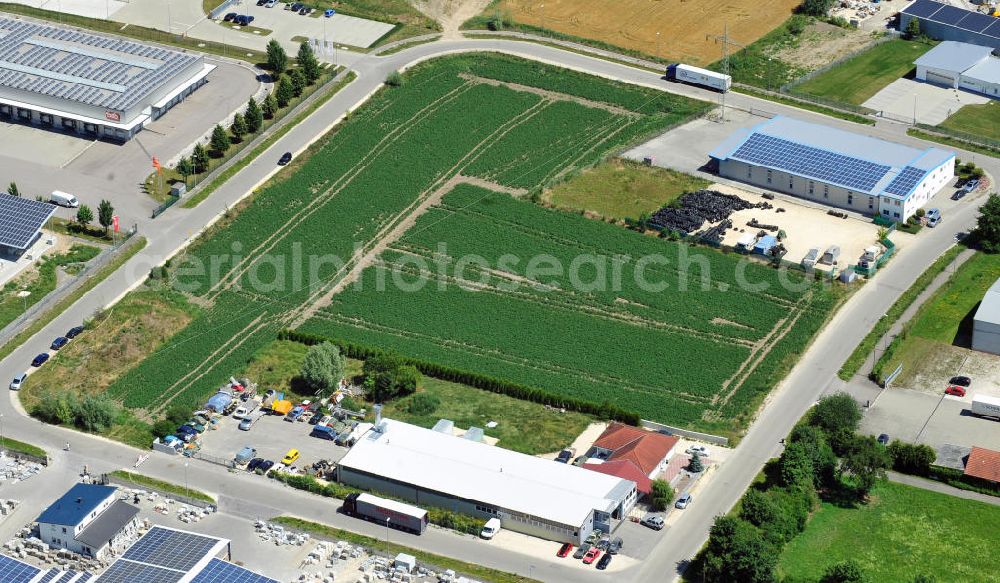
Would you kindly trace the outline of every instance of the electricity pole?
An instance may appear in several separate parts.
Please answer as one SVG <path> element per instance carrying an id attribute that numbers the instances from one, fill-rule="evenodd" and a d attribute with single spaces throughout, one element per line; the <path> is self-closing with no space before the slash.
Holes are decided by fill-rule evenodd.
<path id="1" fill-rule="evenodd" d="M 722 52 L 723 56 L 722 60 L 723 70 L 723 74 L 730 75 L 730 65 L 729 61 L 730 53 L 730 46 L 733 46 L 745 49 L 746 46 L 735 42 L 730 39 L 728 32 L 728 23 L 725 23 L 724 34 L 721 36 L 706 35 L 706 40 L 713 40 L 718 44 L 722 44 Z M 726 122 L 726 91 L 721 91 L 721 121 Z"/>

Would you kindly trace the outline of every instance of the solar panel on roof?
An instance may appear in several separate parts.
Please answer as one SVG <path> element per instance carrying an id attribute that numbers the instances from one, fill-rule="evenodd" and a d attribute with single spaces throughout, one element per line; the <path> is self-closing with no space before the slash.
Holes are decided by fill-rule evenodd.
<path id="1" fill-rule="evenodd" d="M 119 559 L 97 580 L 101 583 L 175 583 L 185 576 L 185 572 L 177 571 L 160 567 Z"/>
<path id="2" fill-rule="evenodd" d="M 54 212 L 55 208 L 51 204 L 12 196 L 0 192 L 0 245 L 11 247 L 19 250 L 27 247 Z"/>
<path id="3" fill-rule="evenodd" d="M 889 166 L 883 165 L 817 148 L 806 146 L 764 134 L 755 133 L 742 144 L 731 157 L 750 163 L 778 169 L 799 175 L 841 185 L 855 191 L 870 192 L 889 170 Z"/>
<path id="4" fill-rule="evenodd" d="M 907 166 L 894 178 L 886 188 L 885 191 L 891 194 L 902 196 L 908 195 L 924 177 L 927 173 L 927 171 L 909 166 Z"/>
<path id="5" fill-rule="evenodd" d="M 159 528 L 154 528 L 133 545 L 122 557 L 125 559 L 153 564 L 173 569 L 186 571 L 192 568 L 210 552 L 218 543 L 219 539 L 197 535 L 190 533 Z"/>
<path id="6" fill-rule="evenodd" d="M 930 20 L 946 24 L 957 25 L 960 20 L 966 16 L 967 12 L 957 7 L 945 5 L 941 7 L 941 9 L 933 14 Z"/>
<path id="7" fill-rule="evenodd" d="M 192 579 L 191 583 L 278 583 L 275 579 L 269 578 L 238 566 L 218 559 L 212 559 L 207 566 Z"/>
<path id="8" fill-rule="evenodd" d="M 0 555 L 0 573 L 3 576 L 2 581 L 5 583 L 28 583 L 41 572 L 41 569 L 14 559 L 5 555 Z"/>
<path id="9" fill-rule="evenodd" d="M 973 12 L 969 12 L 958 24 L 961 28 L 974 32 L 979 33 L 983 31 L 996 21 L 997 18 Z"/>
<path id="10" fill-rule="evenodd" d="M 917 0 L 915 3 L 903 10 L 904 13 L 919 17 L 925 18 L 930 16 L 940 9 L 944 5 L 933 0 Z"/>

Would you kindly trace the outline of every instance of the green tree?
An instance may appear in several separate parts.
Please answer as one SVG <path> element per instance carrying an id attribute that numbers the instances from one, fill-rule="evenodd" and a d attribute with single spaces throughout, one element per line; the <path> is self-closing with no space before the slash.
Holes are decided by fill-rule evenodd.
<path id="1" fill-rule="evenodd" d="M 287 106 L 295 94 L 294 86 L 287 76 L 283 76 L 281 79 L 275 92 L 277 105 L 282 108 Z"/>
<path id="2" fill-rule="evenodd" d="M 186 184 L 189 176 L 195 173 L 194 166 L 190 158 L 186 157 L 181 157 L 178 161 L 176 168 L 183 178 Z"/>
<path id="3" fill-rule="evenodd" d="M 701 460 L 700 455 L 696 450 L 691 456 L 687 469 L 691 472 L 696 473 L 700 472 L 704 470 L 704 466 Z"/>
<path id="4" fill-rule="evenodd" d="M 886 470 L 891 467 L 892 461 L 885 447 L 878 443 L 874 437 L 868 436 L 857 436 L 853 441 L 842 461 L 841 469 L 854 478 L 856 491 L 861 499 L 865 499 L 877 482 L 886 478 Z"/>
<path id="5" fill-rule="evenodd" d="M 262 128 L 264 119 L 263 113 L 261 108 L 257 101 L 252 96 L 248 102 L 244 115 L 247 127 L 249 133 L 256 133 Z"/>
<path id="6" fill-rule="evenodd" d="M 90 207 L 86 205 L 81 205 L 76 214 L 76 220 L 81 226 L 86 227 L 94 220 L 94 214 Z"/>
<path id="7" fill-rule="evenodd" d="M 912 40 L 916 39 L 921 36 L 921 31 L 919 21 L 915 18 L 911 18 L 910 22 L 906 26 L 904 30 L 903 35 L 904 39 L 908 40 Z"/>
<path id="8" fill-rule="evenodd" d="M 112 400 L 102 395 L 87 396 L 80 402 L 75 414 L 75 425 L 81 429 L 91 432 L 100 432 L 112 426 L 121 413 L 120 407 Z"/>
<path id="9" fill-rule="evenodd" d="M 273 119 L 279 107 L 275 93 L 271 91 L 264 100 L 262 107 L 262 115 L 268 119 Z"/>
<path id="10" fill-rule="evenodd" d="M 297 97 L 301 96 L 307 84 L 306 77 L 300 69 L 294 69 L 290 72 L 289 77 L 293 90 L 293 94 Z"/>
<path id="11" fill-rule="evenodd" d="M 106 235 L 109 228 L 113 225 L 114 219 L 114 208 L 109 200 L 103 199 L 99 202 L 98 211 L 98 222 L 104 229 Z"/>
<path id="12" fill-rule="evenodd" d="M 405 364 L 401 357 L 394 353 L 389 352 L 374 355 L 367 359 L 363 367 L 363 373 L 366 379 L 366 389 L 369 399 L 375 402 L 384 402 L 392 399 L 406 396 L 414 393 L 421 380 L 421 376 L 419 372 L 414 366 Z"/>
<path id="13" fill-rule="evenodd" d="M 814 477 L 814 485 L 818 487 L 834 484 L 837 460 L 824 431 L 820 427 L 805 425 L 797 425 L 789 437 L 789 443 L 801 444 L 811 460 Z"/>
<path id="14" fill-rule="evenodd" d="M 191 408 L 181 403 L 173 403 L 168 409 L 166 413 L 166 420 L 173 424 L 175 428 L 187 422 L 191 416 Z"/>
<path id="15" fill-rule="evenodd" d="M 220 157 L 224 155 L 231 145 L 231 141 L 229 135 L 223 127 L 218 123 L 213 130 L 210 141 L 210 145 L 216 156 Z"/>
<path id="16" fill-rule="evenodd" d="M 336 345 L 329 342 L 324 342 L 310 347 L 307 352 L 301 368 L 301 377 L 308 387 L 319 394 L 332 392 L 336 388 L 343 377 L 346 366 L 346 360 Z"/>
<path id="17" fill-rule="evenodd" d="M 191 158 L 193 168 L 195 173 L 201 173 L 206 171 L 209 166 L 209 155 L 206 147 L 203 144 L 199 143 L 194 146 Z"/>
<path id="18" fill-rule="evenodd" d="M 13 181 L 9 184 L 7 192 L 12 196 L 16 197 L 20 197 L 21 195 L 15 181 Z"/>
<path id="19" fill-rule="evenodd" d="M 992 193 L 985 204 L 980 209 L 980 215 L 977 221 L 977 226 L 972 233 L 975 241 L 977 241 L 981 249 L 987 253 L 1000 253 L 1000 195 Z"/>
<path id="20" fill-rule="evenodd" d="M 790 540 L 804 528 L 808 515 L 808 511 L 801 502 L 801 498 L 796 498 L 782 489 L 774 488 L 765 492 L 752 487 L 745 494 L 741 501 L 740 517 L 750 523 L 760 528 L 768 541 L 776 545 L 781 545 Z"/>
<path id="21" fill-rule="evenodd" d="M 815 470 L 810 452 L 804 443 L 790 442 L 785 448 L 778 461 L 779 478 L 783 486 L 792 487 L 812 487 L 815 482 Z"/>
<path id="22" fill-rule="evenodd" d="M 760 527 L 765 524 L 774 520 L 780 511 L 770 497 L 764 492 L 753 487 L 751 487 L 744 495 L 741 501 L 740 514 L 740 518 L 756 526 Z"/>
<path id="23" fill-rule="evenodd" d="M 349 411 L 359 412 L 363 407 L 363 405 L 351 397 L 346 396 L 340 401 L 339 406 L 342 408 Z"/>
<path id="24" fill-rule="evenodd" d="M 825 432 L 835 453 L 842 454 L 851 441 L 851 437 L 857 429 L 861 419 L 861 412 L 859 406 L 851 396 L 842 392 L 823 397 L 812 410 L 809 416 L 809 424 L 819 427 Z"/>
<path id="25" fill-rule="evenodd" d="M 904 473 L 916 475 L 927 475 L 933 462 L 936 458 L 936 451 L 929 446 L 905 443 L 897 439 L 892 441 L 887 447 L 887 451 L 892 460 L 892 466 L 894 470 Z"/>
<path id="26" fill-rule="evenodd" d="M 403 85 L 404 81 L 402 74 L 398 71 L 391 71 L 387 76 L 385 81 L 386 85 L 394 87 L 399 87 Z"/>
<path id="27" fill-rule="evenodd" d="M 268 69 L 272 72 L 275 77 L 280 76 L 284 73 L 288 65 L 288 57 L 285 51 L 277 40 L 273 39 L 266 45 L 267 65 Z"/>
<path id="28" fill-rule="evenodd" d="M 819 583 L 866 583 L 870 580 L 866 575 L 857 561 L 852 559 L 837 563 L 828 567 Z"/>
<path id="29" fill-rule="evenodd" d="M 404 408 L 412 415 L 419 416 L 424 416 L 432 414 L 441 404 L 440 398 L 433 394 L 425 392 L 420 392 L 414 394 L 408 398 Z"/>
<path id="30" fill-rule="evenodd" d="M 779 552 L 765 540 L 758 529 L 749 523 L 732 516 L 718 516 L 711 529 L 704 556 L 703 579 L 704 583 L 772 583 L 775 579 L 775 568 Z"/>
<path id="31" fill-rule="evenodd" d="M 320 64 L 308 42 L 301 42 L 296 59 L 300 69 L 303 73 L 308 84 L 312 84 L 319 79 L 321 73 Z"/>
<path id="32" fill-rule="evenodd" d="M 670 484 L 665 480 L 659 479 L 651 481 L 651 487 L 650 498 L 653 509 L 659 511 L 665 510 L 670 506 L 673 501 L 674 495 L 674 491 Z"/>
<path id="33" fill-rule="evenodd" d="M 153 424 L 151 431 L 154 437 L 162 439 L 168 435 L 172 435 L 179 425 L 175 425 L 168 420 L 162 419 Z"/>
<path id="34" fill-rule="evenodd" d="M 248 128 L 247 123 L 243 115 L 239 113 L 236 113 L 230 128 L 230 132 L 233 136 L 233 140 L 239 143 L 248 132 Z"/>
<path id="35" fill-rule="evenodd" d="M 822 17 L 826 16 L 833 4 L 834 0 L 804 0 L 800 6 L 800 11 L 805 14 L 811 16 Z"/>

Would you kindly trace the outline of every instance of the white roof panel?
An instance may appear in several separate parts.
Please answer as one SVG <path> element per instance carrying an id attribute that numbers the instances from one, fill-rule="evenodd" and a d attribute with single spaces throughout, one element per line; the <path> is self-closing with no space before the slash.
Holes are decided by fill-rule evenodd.
<path id="1" fill-rule="evenodd" d="M 990 57 L 993 48 L 952 41 L 944 41 L 914 61 L 914 65 L 928 67 L 958 73 L 962 72 Z"/>

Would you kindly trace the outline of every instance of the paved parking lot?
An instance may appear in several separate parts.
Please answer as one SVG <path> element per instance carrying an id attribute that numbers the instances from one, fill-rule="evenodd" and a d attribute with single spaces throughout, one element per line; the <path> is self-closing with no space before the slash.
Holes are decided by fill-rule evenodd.
<path id="1" fill-rule="evenodd" d="M 246 0 L 241 6 L 233 8 L 236 13 L 253 15 L 255 19 L 252 26 L 273 31 L 271 36 L 285 42 L 296 36 L 324 39 L 351 46 L 366 48 L 393 29 L 393 25 L 381 22 L 338 14 L 328 18 L 323 16 L 302 16 L 284 8 L 290 3 L 278 3 L 272 8 L 257 6 L 254 0 Z"/>
<path id="2" fill-rule="evenodd" d="M 881 90 L 862 105 L 877 111 L 884 111 L 899 119 L 912 120 L 915 115 L 918 122 L 933 125 L 940 124 L 966 104 L 984 104 L 989 102 L 990 98 L 969 92 L 944 87 L 911 79 L 898 79 Z"/>
<path id="3" fill-rule="evenodd" d="M 207 431 L 203 434 L 202 452 L 209 455 L 231 460 L 241 448 L 247 445 L 257 448 L 259 457 L 279 462 L 289 449 L 298 449 L 301 453 L 301 458 L 293 465 L 303 467 L 322 459 L 338 461 L 347 453 L 347 449 L 336 445 L 331 441 L 308 436 L 314 426 L 304 422 L 287 422 L 280 416 L 265 415 L 248 432 L 237 429 L 239 421 L 230 417 L 223 418 L 218 425 L 219 429 L 212 431 Z"/>
<path id="4" fill-rule="evenodd" d="M 946 443 L 968 447 L 974 445 L 1000 451 L 1000 422 L 971 415 L 968 409 L 968 397 L 964 399 L 942 395 L 932 395 L 924 392 L 898 388 L 884 390 L 862 420 L 861 431 L 870 435 L 889 434 L 892 439 L 898 438 L 904 441 L 925 444 L 938 449 Z"/>

